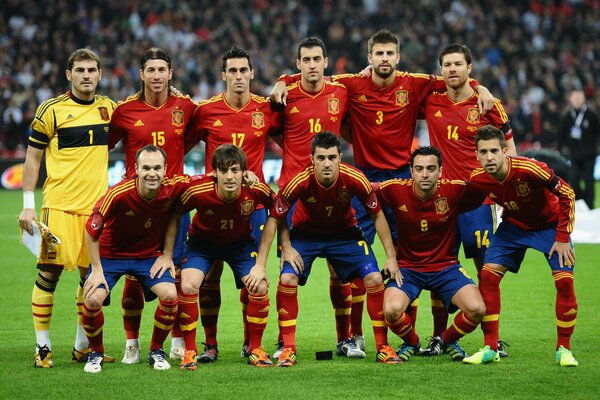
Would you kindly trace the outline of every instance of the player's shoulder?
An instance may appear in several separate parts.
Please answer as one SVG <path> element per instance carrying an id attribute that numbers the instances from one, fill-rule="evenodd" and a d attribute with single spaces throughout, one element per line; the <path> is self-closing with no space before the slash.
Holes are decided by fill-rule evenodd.
<path id="1" fill-rule="evenodd" d="M 336 81 L 331 81 L 325 80 L 324 83 L 326 88 L 329 88 L 329 90 L 342 91 L 347 91 L 347 87 L 343 83 Z"/>
<path id="2" fill-rule="evenodd" d="M 266 183 L 262 182 L 258 182 L 258 183 L 251 187 L 247 188 L 253 192 L 255 192 L 263 194 L 267 196 L 269 196 L 272 191 L 270 187 Z"/>
<path id="3" fill-rule="evenodd" d="M 430 80 L 431 76 L 428 74 L 411 72 L 396 70 L 395 73 L 396 77 L 402 79 L 419 79 Z"/>
<path id="4" fill-rule="evenodd" d="M 271 101 L 269 99 L 263 96 L 258 95 L 254 94 L 251 94 L 251 101 L 255 102 L 257 104 L 262 105 L 267 104 Z"/>
<path id="5" fill-rule="evenodd" d="M 455 186 L 466 186 L 466 182 L 464 180 L 446 179 L 441 179 L 440 182 L 442 185 Z"/>
<path id="6" fill-rule="evenodd" d="M 511 163 L 511 167 L 515 169 L 528 170 L 533 172 L 542 168 L 547 168 L 547 164 L 541 161 L 531 158 L 519 156 L 514 157 L 508 157 Z"/>
<path id="7" fill-rule="evenodd" d="M 471 181 L 475 181 L 479 179 L 481 179 L 487 175 L 486 171 L 481 167 L 474 169 L 471 173 L 469 180 Z"/>
<path id="8" fill-rule="evenodd" d="M 189 175 L 185 174 L 180 174 L 182 175 L 173 175 L 172 177 L 168 177 L 163 179 L 163 185 L 170 186 L 175 186 L 184 184 L 188 184 L 191 182 L 191 178 Z"/>
<path id="9" fill-rule="evenodd" d="M 44 114 L 47 110 L 62 104 L 69 101 L 70 97 L 68 93 L 63 94 L 46 100 L 39 105 L 36 114 L 38 118 Z"/>
<path id="10" fill-rule="evenodd" d="M 341 175 L 346 177 L 346 178 L 351 180 L 358 181 L 363 184 L 368 184 L 369 188 L 371 186 L 366 176 L 362 171 L 355 167 L 342 161 L 339 165 L 339 170 Z"/>
<path id="11" fill-rule="evenodd" d="M 384 190 L 392 188 L 408 188 L 412 187 L 413 181 L 411 178 L 407 179 L 395 178 L 393 179 L 385 180 L 379 184 L 379 188 L 380 190 Z"/>
<path id="12" fill-rule="evenodd" d="M 299 187 L 305 186 L 309 183 L 311 178 L 314 174 L 314 166 L 310 165 L 303 170 L 296 174 L 285 186 L 280 192 L 286 197 Z"/>
<path id="13" fill-rule="evenodd" d="M 213 192 L 215 189 L 215 181 L 213 176 L 201 175 L 197 175 L 189 177 L 189 182 L 185 191 L 182 197 L 184 202 L 188 200 L 192 196 L 196 195 L 200 195 L 203 193 Z"/>
<path id="14" fill-rule="evenodd" d="M 111 201 L 115 199 L 127 196 L 131 192 L 136 190 L 136 186 L 137 177 L 127 178 L 110 187 L 106 195 L 107 199 L 111 199 Z"/>
<path id="15" fill-rule="evenodd" d="M 300 91 L 300 81 L 296 81 L 286 86 L 288 93 L 295 93 L 299 91 Z"/>
<path id="16" fill-rule="evenodd" d="M 340 74 L 332 75 L 331 79 L 332 79 L 333 82 L 337 82 L 341 80 L 346 81 L 344 82 L 350 81 L 354 81 L 358 82 L 363 81 L 368 82 L 370 78 L 370 77 L 366 76 L 366 77 L 356 73 L 343 73 L 345 74 Z"/>
<path id="17" fill-rule="evenodd" d="M 141 94 L 137 93 L 127 97 L 126 99 L 122 100 L 117 103 L 117 106 L 120 110 L 129 108 L 136 104 L 136 101 L 140 100 L 140 95 Z"/>
<path id="18" fill-rule="evenodd" d="M 199 109 L 203 107 L 223 101 L 224 96 L 223 92 L 208 99 L 202 100 L 198 103 L 198 107 Z"/>

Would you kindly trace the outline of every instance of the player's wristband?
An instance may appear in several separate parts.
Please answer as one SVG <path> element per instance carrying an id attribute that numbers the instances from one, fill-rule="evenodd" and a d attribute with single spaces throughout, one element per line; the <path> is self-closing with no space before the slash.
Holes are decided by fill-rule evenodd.
<path id="1" fill-rule="evenodd" d="M 33 191 L 24 191 L 23 194 L 23 208 L 26 209 L 35 209 L 35 196 Z"/>

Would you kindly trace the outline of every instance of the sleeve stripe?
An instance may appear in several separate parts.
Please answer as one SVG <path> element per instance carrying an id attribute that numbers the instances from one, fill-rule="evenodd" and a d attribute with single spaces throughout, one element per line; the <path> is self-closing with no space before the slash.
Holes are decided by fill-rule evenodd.
<path id="1" fill-rule="evenodd" d="M 312 167 L 309 167 L 304 171 L 298 174 L 284 187 L 282 195 L 288 197 L 295 189 L 298 186 L 307 180 L 312 172 Z"/>
<path id="2" fill-rule="evenodd" d="M 251 189 L 257 190 L 262 192 L 266 195 L 269 196 L 271 192 L 270 187 L 269 187 L 265 184 L 261 182 L 257 185 L 256 185 Z"/>
<path id="3" fill-rule="evenodd" d="M 109 207 L 111 206 L 116 196 L 122 193 L 124 193 L 132 189 L 135 189 L 136 180 L 132 180 L 119 187 L 114 188 L 114 190 L 110 189 L 99 208 L 99 212 L 104 216 Z"/>
<path id="4" fill-rule="evenodd" d="M 44 115 L 48 108 L 60 102 L 64 101 L 68 99 L 68 94 L 64 94 L 60 96 L 55 98 L 50 99 L 41 104 L 38 109 L 35 116 L 38 120 L 39 119 Z"/>
<path id="5" fill-rule="evenodd" d="M 498 99 L 494 99 L 494 102 L 497 109 L 499 113 L 501 119 L 503 123 L 506 123 L 509 119 L 500 100 Z"/>
<path id="6" fill-rule="evenodd" d="M 197 185 L 193 186 L 189 188 L 182 194 L 181 199 L 182 203 L 185 204 L 194 194 L 199 193 L 210 192 L 208 191 L 214 190 L 214 182 L 207 182 Z"/>
<path id="7" fill-rule="evenodd" d="M 359 181 L 359 182 L 363 184 L 368 193 L 372 191 L 371 183 L 368 180 L 363 173 L 359 172 L 348 167 L 344 165 L 340 165 L 340 172 L 352 177 Z"/>

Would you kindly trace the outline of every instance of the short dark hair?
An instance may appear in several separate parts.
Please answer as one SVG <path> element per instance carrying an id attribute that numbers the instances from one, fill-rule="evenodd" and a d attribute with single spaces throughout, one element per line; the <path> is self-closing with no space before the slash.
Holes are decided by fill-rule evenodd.
<path id="1" fill-rule="evenodd" d="M 441 52 L 438 59 L 440 67 L 442 64 L 442 60 L 444 56 L 448 54 L 459 53 L 463 54 L 468 65 L 472 64 L 472 57 L 470 49 L 466 45 L 457 43 L 453 43 L 446 46 Z"/>
<path id="2" fill-rule="evenodd" d="M 475 136 L 475 143 L 477 148 L 479 140 L 490 140 L 497 139 L 499 142 L 501 147 L 503 148 L 507 147 L 505 139 L 504 134 L 501 130 L 494 126 L 490 125 L 486 125 L 479 128 L 478 129 Z"/>
<path id="3" fill-rule="evenodd" d="M 327 131 L 324 131 L 317 134 L 313 137 L 311 148 L 311 155 L 315 153 L 317 147 L 328 149 L 332 147 L 336 147 L 339 153 L 341 153 L 341 149 L 340 142 L 337 136 L 331 132 Z"/>
<path id="4" fill-rule="evenodd" d="M 438 163 L 438 167 L 442 167 L 442 154 L 440 150 L 436 147 L 432 146 L 424 146 L 416 148 L 412 153 L 410 160 L 411 169 L 416 156 L 424 156 L 433 155 L 437 157 Z"/>
<path id="5" fill-rule="evenodd" d="M 387 29 L 384 29 L 377 32 L 370 37 L 368 41 L 368 51 L 370 55 L 372 53 L 372 49 L 374 44 L 385 44 L 392 43 L 396 45 L 397 52 L 401 51 L 400 50 L 400 41 L 398 36 Z"/>
<path id="6" fill-rule="evenodd" d="M 72 53 L 68 59 L 67 64 L 67 70 L 71 71 L 75 62 L 78 61 L 87 60 L 96 61 L 99 71 L 101 68 L 100 58 L 96 53 L 89 49 L 81 48 L 76 50 Z"/>
<path id="7" fill-rule="evenodd" d="M 167 158 L 165 150 L 161 148 L 151 144 L 148 144 L 137 150 L 135 160 L 137 166 L 137 164 L 138 160 L 142 152 L 159 152 L 163 155 L 164 160 L 166 164 L 166 158 Z"/>
<path id="8" fill-rule="evenodd" d="M 318 37 L 314 36 L 311 36 L 304 39 L 299 43 L 297 53 L 297 59 L 300 60 L 301 58 L 301 49 L 304 48 L 310 48 L 319 47 L 321 48 L 323 53 L 323 57 L 327 57 L 327 54 L 325 46 L 322 40 Z"/>
<path id="9" fill-rule="evenodd" d="M 231 144 L 223 144 L 216 148 L 213 154 L 211 162 L 213 170 L 225 171 L 232 166 L 238 164 L 243 171 L 247 171 L 247 158 L 243 150 L 238 146 Z"/>
<path id="10" fill-rule="evenodd" d="M 236 46 L 232 46 L 229 50 L 225 52 L 222 58 L 223 67 L 223 72 L 226 72 L 227 66 L 227 59 L 245 58 L 247 59 L 250 70 L 253 70 L 252 64 L 249 52 L 242 48 Z"/>
<path id="11" fill-rule="evenodd" d="M 143 70 L 145 65 L 147 61 L 157 59 L 163 60 L 167 62 L 169 69 L 172 69 L 171 61 L 170 58 L 164 50 L 156 47 L 152 47 L 145 52 L 142 56 L 140 62 L 140 69 Z"/>

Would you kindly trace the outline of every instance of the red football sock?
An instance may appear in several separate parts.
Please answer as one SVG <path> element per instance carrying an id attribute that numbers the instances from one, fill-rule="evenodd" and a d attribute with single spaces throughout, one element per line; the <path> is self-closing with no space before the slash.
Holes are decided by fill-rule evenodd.
<path id="1" fill-rule="evenodd" d="M 82 323 L 92 351 L 104 353 L 103 340 L 103 335 L 104 317 L 102 307 L 96 308 L 88 308 L 84 303 L 83 306 Z"/>
<path id="2" fill-rule="evenodd" d="M 199 293 L 199 300 L 201 321 L 205 334 L 205 344 L 217 346 L 217 328 L 218 318 L 221 302 L 220 281 L 204 281 Z"/>
<path id="3" fill-rule="evenodd" d="M 244 338 L 243 345 L 249 345 L 249 336 L 247 318 L 247 311 L 249 300 L 249 295 L 248 291 L 246 287 L 242 287 L 240 291 L 240 300 L 242 313 L 243 327 Z"/>
<path id="4" fill-rule="evenodd" d="M 126 275 L 125 280 L 122 297 L 122 304 L 123 322 L 127 340 L 128 339 L 138 339 L 140 329 L 142 314 L 144 306 L 144 291 L 140 282 L 133 276 Z"/>
<path id="5" fill-rule="evenodd" d="M 480 289 L 486 308 L 486 314 L 483 318 L 481 325 L 484 336 L 484 344 L 489 345 L 492 350 L 497 351 L 497 346 L 499 326 L 499 316 L 501 308 L 500 283 L 505 273 L 487 267 L 485 264 L 481 272 Z"/>
<path id="6" fill-rule="evenodd" d="M 181 329 L 180 323 L 180 319 L 179 317 L 180 313 L 178 312 L 175 320 L 174 323 L 171 333 L 172 338 L 183 338 L 183 333 Z M 176 289 L 178 296 L 183 293 L 181 289 L 181 280 L 182 279 L 179 278 L 175 279 L 175 283 Z"/>
<path id="7" fill-rule="evenodd" d="M 178 312 L 181 330 L 182 330 L 186 350 L 193 350 L 198 352 L 196 341 L 197 326 L 199 315 L 198 298 L 198 294 L 193 294 L 187 295 L 179 292 L 178 297 L 179 301 L 178 308 Z"/>
<path id="8" fill-rule="evenodd" d="M 379 350 L 383 345 L 388 345 L 387 332 L 388 328 L 383 313 L 383 302 L 385 286 L 382 282 L 380 285 L 372 286 L 366 286 L 367 298 L 367 310 L 372 322 L 376 347 Z"/>
<path id="9" fill-rule="evenodd" d="M 437 293 L 432 291 L 430 294 L 431 298 L 431 310 L 433 317 L 433 326 L 434 324 L 433 335 L 435 337 L 441 337 L 445 330 L 448 324 L 448 320 L 449 316 L 448 312 L 442 300 Z"/>
<path id="10" fill-rule="evenodd" d="M 337 336 L 337 341 L 340 342 L 350 337 L 350 315 L 352 307 L 352 291 L 350 285 L 342 282 L 338 279 L 330 278 L 329 285 L 331 302 L 333 306 L 335 315 Z"/>
<path id="11" fill-rule="evenodd" d="M 249 341 L 248 346 L 249 350 L 253 350 L 261 346 L 262 337 L 267 323 L 269 310 L 269 298 L 268 293 L 261 295 L 253 295 L 249 294 L 248 299 L 247 317 L 246 317 L 248 328 Z"/>
<path id="12" fill-rule="evenodd" d="M 364 307 L 364 303 L 366 291 L 364 283 L 361 278 L 355 278 L 350 284 L 352 295 L 351 325 L 350 329 L 352 335 L 356 335 L 363 336 L 362 323 L 363 313 Z"/>
<path id="13" fill-rule="evenodd" d="M 295 335 L 298 311 L 297 286 L 284 284 L 279 282 L 277 289 L 276 300 L 278 315 L 279 328 L 281 333 L 285 348 L 291 348 L 295 353 L 296 349 Z"/>
<path id="14" fill-rule="evenodd" d="M 396 321 L 390 321 L 386 319 L 386 323 L 387 323 L 391 331 L 401 338 L 409 345 L 416 346 L 419 342 L 419 338 L 413 328 L 412 322 L 409 315 L 404 311 Z"/>
<path id="15" fill-rule="evenodd" d="M 178 299 L 176 298 L 170 301 L 164 300 L 160 300 L 154 316 L 154 324 L 150 347 L 150 351 L 162 348 L 165 340 L 173 326 L 178 310 Z"/>
<path id="16" fill-rule="evenodd" d="M 561 345 L 570 350 L 570 340 L 574 330 L 577 315 L 578 307 L 574 290 L 573 279 L 573 275 L 572 271 L 553 271 L 553 276 L 556 289 L 556 304 L 555 308 L 557 323 L 557 335 L 558 333 L 557 350 Z"/>
<path id="17" fill-rule="evenodd" d="M 419 302 L 419 298 L 416 298 L 409 306 L 406 311 L 405 311 L 407 315 L 409 315 L 413 328 L 415 328 L 418 312 Z"/>
<path id="18" fill-rule="evenodd" d="M 461 310 L 455 317 L 452 325 L 443 333 L 442 340 L 445 343 L 450 343 L 454 342 L 458 340 L 465 335 L 475 330 L 478 324 L 478 323 L 468 318 Z"/>

